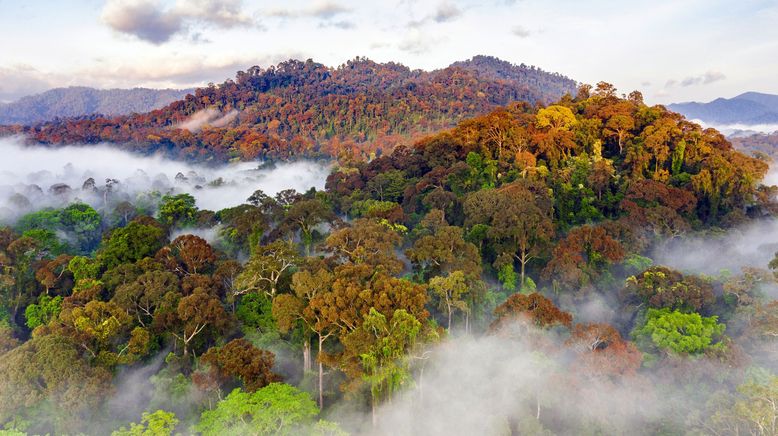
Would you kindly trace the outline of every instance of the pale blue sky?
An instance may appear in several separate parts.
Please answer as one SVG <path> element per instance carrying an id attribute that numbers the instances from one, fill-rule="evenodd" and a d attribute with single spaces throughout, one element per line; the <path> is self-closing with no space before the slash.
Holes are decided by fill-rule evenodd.
<path id="1" fill-rule="evenodd" d="M 531 64 L 590 84 L 602 80 L 614 83 L 622 92 L 640 89 L 650 102 L 661 103 L 729 97 L 748 90 L 778 93 L 778 1 L 668 0 L 639 1 L 581 0 L 495 0 L 479 1 L 433 0 L 361 1 L 339 0 L 289 0 L 284 2 L 239 0 L 85 0 L 54 1 L 32 0 L 0 0 L 0 100 L 8 100 L 56 86 L 79 85 L 102 87 L 185 87 L 219 82 L 252 65 L 266 66 L 290 58 L 310 58 L 328 65 L 338 65 L 356 56 L 366 56 L 377 61 L 397 61 L 414 68 L 434 69 L 484 53 L 513 62 Z"/>

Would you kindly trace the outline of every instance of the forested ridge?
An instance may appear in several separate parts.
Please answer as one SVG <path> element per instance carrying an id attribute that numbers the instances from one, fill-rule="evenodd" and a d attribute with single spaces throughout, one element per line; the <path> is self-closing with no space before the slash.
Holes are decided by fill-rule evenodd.
<path id="1" fill-rule="evenodd" d="M 707 276 L 654 263 L 651 250 L 666 240 L 727 231 L 774 216 L 776 188 L 760 185 L 769 168 L 766 161 L 737 152 L 720 132 L 703 128 L 660 106 L 647 106 L 638 91 L 620 98 L 615 87 L 603 82 L 543 106 L 517 101 L 366 161 L 351 153 L 341 153 L 323 191 L 283 191 L 272 197 L 258 190 L 241 205 L 218 211 L 201 210 L 190 195 L 155 192 L 129 199 L 89 182 L 83 186 L 104 200 L 93 207 L 78 203 L 31 212 L 0 232 L 2 324 L 0 338 L 0 424 L 13 433 L 216 434 L 776 434 L 777 395 L 778 257 L 767 264 Z M 204 228 L 217 231 L 210 242 L 198 235 Z"/>
<path id="2" fill-rule="evenodd" d="M 266 69 L 253 67 L 220 84 L 197 89 L 194 93 L 161 109 L 146 113 L 117 117 L 93 116 L 58 120 L 33 127 L 9 126 L 0 128 L 0 134 L 22 133 L 32 142 L 44 144 L 92 144 L 102 142 L 116 143 L 127 149 L 147 153 L 161 151 L 173 157 L 200 161 L 253 160 L 259 158 L 285 159 L 295 156 L 335 156 L 343 152 L 365 157 L 390 151 L 394 146 L 452 126 L 462 119 L 480 114 L 515 100 L 548 103 L 575 91 L 576 82 L 558 74 L 545 72 L 535 67 L 511 64 L 492 57 L 477 56 L 470 60 L 454 64 L 447 68 L 429 72 L 411 69 L 396 63 L 379 64 L 364 58 L 357 58 L 333 69 L 315 62 L 291 60 Z"/>

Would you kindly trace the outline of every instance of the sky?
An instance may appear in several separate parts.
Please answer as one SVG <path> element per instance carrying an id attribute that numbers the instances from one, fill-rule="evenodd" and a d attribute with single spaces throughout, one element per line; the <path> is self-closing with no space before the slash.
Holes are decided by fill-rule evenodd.
<path id="1" fill-rule="evenodd" d="M 54 87 L 64 86 L 185 88 L 221 82 L 254 65 L 266 67 L 288 59 L 310 59 L 334 67 L 361 55 L 379 62 L 399 62 L 412 68 L 435 69 L 482 54 L 558 72 L 582 83 L 612 82 L 623 94 L 638 89 L 650 103 L 712 100 L 718 97 L 731 97 L 746 91 L 778 93 L 778 0 L 617 0 L 429 0 L 312 0 L 260 1 L 240 0 L 0 0 L 0 101 L 10 101 Z"/>

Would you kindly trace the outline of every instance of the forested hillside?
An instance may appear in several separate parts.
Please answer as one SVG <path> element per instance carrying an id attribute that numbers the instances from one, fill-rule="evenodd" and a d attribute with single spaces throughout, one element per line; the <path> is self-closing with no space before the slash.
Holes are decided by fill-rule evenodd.
<path id="1" fill-rule="evenodd" d="M 566 77 L 523 65 L 513 65 L 495 58 L 479 56 L 444 69 L 429 72 L 411 69 L 395 63 L 379 64 L 364 58 L 358 58 L 336 68 L 330 68 L 312 61 L 289 61 L 267 69 L 254 67 L 221 84 L 198 89 L 191 95 L 164 108 L 143 114 L 120 117 L 93 117 L 89 119 L 63 119 L 32 128 L 8 127 L 0 129 L 0 133 L 24 133 L 35 143 L 58 144 L 112 142 L 132 150 L 144 152 L 164 151 L 171 156 L 193 160 L 225 161 L 230 159 L 283 158 L 298 155 L 336 156 L 341 153 L 368 156 L 390 151 L 396 145 L 454 125 L 458 121 L 515 101 L 548 103 L 575 91 L 576 83 Z"/>
<path id="2" fill-rule="evenodd" d="M 745 153 L 765 156 L 775 161 L 778 156 L 778 131 L 771 134 L 757 134 L 732 138 L 731 141 L 735 147 Z"/>
<path id="3" fill-rule="evenodd" d="M 137 88 L 133 89 L 113 89 L 103 90 L 85 87 L 55 88 L 39 94 L 25 97 L 10 103 L 0 103 L 0 125 L 10 125 L 14 124 L 29 125 L 61 118 L 83 117 L 94 115 L 114 116 L 135 113 L 143 113 L 166 106 L 172 102 L 183 98 L 194 90 L 158 89 Z"/>
<path id="4" fill-rule="evenodd" d="M 0 338 L 0 425 L 32 434 L 90 433 L 123 435 L 155 433 L 234 434 L 769 434 L 775 431 L 776 376 L 778 260 L 709 276 L 653 263 L 652 249 L 668 239 L 719 233 L 769 217 L 776 209 L 774 188 L 760 186 L 768 164 L 737 152 L 716 130 L 705 130 L 660 106 L 648 107 L 636 91 L 621 99 L 612 86 L 602 82 L 541 108 L 525 103 L 510 104 L 367 162 L 343 159 L 329 177 L 325 191 L 282 191 L 272 197 L 258 190 L 241 205 L 218 211 L 201 210 L 189 194 L 151 192 L 133 199 L 87 182 L 81 190 L 97 193 L 94 207 L 78 203 L 31 212 L 0 232 L 2 312 Z"/>

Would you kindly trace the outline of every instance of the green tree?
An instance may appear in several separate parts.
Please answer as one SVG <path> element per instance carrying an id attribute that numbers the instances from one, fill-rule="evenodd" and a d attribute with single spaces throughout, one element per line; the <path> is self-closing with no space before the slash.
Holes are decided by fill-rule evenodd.
<path id="1" fill-rule="evenodd" d="M 679 310 L 662 309 L 648 309 L 645 324 L 635 331 L 635 336 L 645 349 L 647 343 L 664 350 L 668 350 L 679 354 L 683 353 L 694 354 L 700 353 L 710 348 L 724 348 L 723 342 L 713 343 L 720 338 L 727 326 L 717 322 L 718 316 L 703 317 L 697 313 L 684 313 Z"/>
<path id="2" fill-rule="evenodd" d="M 47 295 L 41 295 L 37 304 L 30 304 L 25 310 L 25 317 L 27 326 L 32 330 L 41 325 L 46 325 L 52 319 L 56 318 L 60 312 L 63 298 L 61 296 L 51 297 Z"/>
<path id="3" fill-rule="evenodd" d="M 246 435 L 296 435 L 301 433 L 305 427 L 311 423 L 319 411 L 314 402 L 308 394 L 290 385 L 279 383 L 273 383 L 253 393 L 244 392 L 240 389 L 235 389 L 223 400 L 218 403 L 215 409 L 203 412 L 198 423 L 194 426 L 194 430 L 206 436 L 215 436 L 239 434 Z"/>
<path id="4" fill-rule="evenodd" d="M 168 195 L 163 196 L 159 207 L 158 216 L 161 223 L 170 226 L 176 225 L 184 227 L 193 225 L 195 223 L 198 209 L 197 210 L 195 198 L 189 194 L 184 193 L 172 196 Z"/>
<path id="5" fill-rule="evenodd" d="M 421 323 L 405 310 L 399 309 L 395 311 L 390 321 L 381 313 L 372 308 L 365 316 L 361 329 L 351 334 L 367 336 L 369 344 L 365 352 L 360 355 L 361 361 L 364 371 L 364 379 L 370 384 L 373 425 L 377 423 L 376 411 L 380 402 L 388 398 L 397 390 L 411 379 L 406 353 L 414 347 L 421 328 Z"/>
<path id="6" fill-rule="evenodd" d="M 164 242 L 164 231 L 158 225 L 144 224 L 139 221 L 132 221 L 125 227 L 114 229 L 107 238 L 103 239 L 98 255 L 105 266 L 109 269 L 125 263 L 132 263 L 149 256 L 153 256 L 162 246 Z"/>
<path id="7" fill-rule="evenodd" d="M 112 432 L 112 436 L 171 436 L 179 422 L 179 420 L 174 413 L 162 410 L 158 410 L 152 413 L 144 412 L 141 419 L 140 423 L 131 423 L 129 429 L 123 427 L 120 429 Z"/>
<path id="8" fill-rule="evenodd" d="M 468 314 L 470 309 L 463 297 L 469 292 L 469 288 L 465 280 L 465 274 L 461 271 L 454 271 L 445 277 L 439 276 L 432 278 L 429 283 L 429 288 L 433 295 L 437 297 L 439 303 L 438 305 L 439 309 L 445 312 L 447 316 L 447 328 L 451 330 L 451 322 L 454 311 L 458 310 Z"/>

